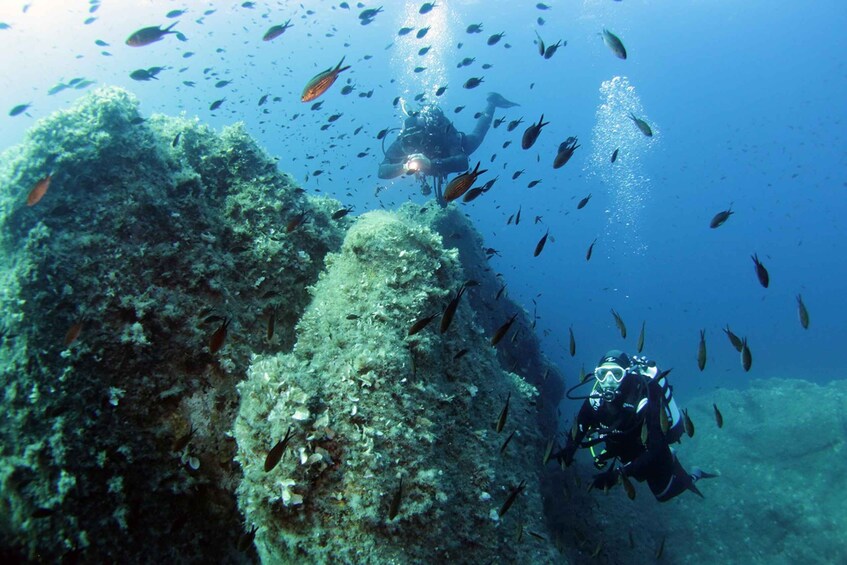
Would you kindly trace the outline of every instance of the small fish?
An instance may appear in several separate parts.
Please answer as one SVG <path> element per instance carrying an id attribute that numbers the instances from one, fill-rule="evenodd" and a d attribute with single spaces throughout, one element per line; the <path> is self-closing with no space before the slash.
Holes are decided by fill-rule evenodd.
<path id="1" fill-rule="evenodd" d="M 275 327 L 275 321 L 276 309 L 273 309 L 270 313 L 268 319 L 266 335 L 267 341 L 270 342 L 273 338 Z"/>
<path id="2" fill-rule="evenodd" d="M 479 24 L 474 24 L 468 25 L 466 29 L 466 33 L 471 34 L 477 33 L 481 33 L 483 30 L 483 24 L 481 23 Z"/>
<path id="3" fill-rule="evenodd" d="M 722 428 L 723 424 L 723 418 L 721 413 L 716 404 L 713 403 L 713 406 L 716 423 L 718 427 L 718 428 Z"/>
<path id="4" fill-rule="evenodd" d="M 630 113 L 630 118 L 636 125 L 643 135 L 647 137 L 652 137 L 653 133 L 651 128 L 647 122 L 641 119 L 634 116 L 634 114 Z"/>
<path id="5" fill-rule="evenodd" d="M 533 253 L 534 257 L 537 257 L 542 251 L 546 243 L 547 239 L 549 235 L 549 227 L 546 232 L 538 242 Z"/>
<path id="6" fill-rule="evenodd" d="M 11 109 L 8 115 L 11 117 L 17 116 L 21 114 L 31 107 L 31 103 L 21 104 L 17 105 Z"/>
<path id="7" fill-rule="evenodd" d="M 264 464 L 264 471 L 269 472 L 274 469 L 281 459 L 288 444 L 293 434 L 292 433 L 291 426 L 289 426 L 285 435 L 278 443 L 271 448 L 266 457 Z"/>
<path id="8" fill-rule="evenodd" d="M 145 46 L 161 40 L 165 35 L 178 32 L 170 30 L 179 22 L 175 22 L 163 29 L 158 26 L 145 27 L 136 31 L 130 35 L 126 42 L 127 45 L 135 47 Z"/>
<path id="9" fill-rule="evenodd" d="M 301 102 L 309 102 L 317 98 L 329 89 L 336 80 L 340 73 L 350 68 L 350 65 L 342 67 L 345 56 L 341 60 L 335 68 L 330 68 L 314 76 L 306 85 L 301 96 Z"/>
<path id="10" fill-rule="evenodd" d="M 26 202 L 27 206 L 31 207 L 38 203 L 45 195 L 50 185 L 53 176 L 49 173 L 47 176 L 37 182 L 33 187 L 28 194 Z"/>
<path id="11" fill-rule="evenodd" d="M 636 497 L 636 491 L 634 486 L 630 480 L 625 473 L 621 472 L 619 475 L 621 483 L 625 491 L 627 496 L 630 500 L 634 500 Z"/>
<path id="12" fill-rule="evenodd" d="M 659 402 L 660 402 L 659 413 L 659 418 L 660 428 L 663 434 L 667 433 L 670 427 L 670 424 L 664 399 L 662 397 Z"/>
<path id="13" fill-rule="evenodd" d="M 516 312 L 511 318 L 496 330 L 490 341 L 491 346 L 496 346 L 502 339 L 508 331 L 517 316 Z"/>
<path id="14" fill-rule="evenodd" d="M 224 102 L 226 100 L 224 97 L 223 99 L 217 100 L 212 103 L 209 108 L 210 111 L 214 111 L 221 107 L 221 106 Z"/>
<path id="15" fill-rule="evenodd" d="M 754 253 L 751 257 L 755 265 L 756 274 L 758 279 L 760 283 L 764 288 L 768 288 L 769 284 L 769 274 L 767 270 L 758 258 L 757 254 Z"/>
<path id="16" fill-rule="evenodd" d="M 730 205 L 730 208 L 726 210 L 721 211 L 714 215 L 714 216 L 710 222 L 710 228 L 714 229 L 719 227 L 724 224 L 733 212 Z"/>
<path id="17" fill-rule="evenodd" d="M 173 19 L 178 17 L 182 15 L 187 11 L 184 10 L 172 10 L 167 13 L 165 17 L 169 19 Z"/>
<path id="18" fill-rule="evenodd" d="M 809 315 L 806 307 L 803 301 L 801 294 L 797 294 L 796 298 L 798 307 L 798 312 L 801 325 L 804 329 L 808 329 L 809 325 Z"/>
<path id="19" fill-rule="evenodd" d="M 438 314 L 433 314 L 417 321 L 412 325 L 408 331 L 408 336 L 414 335 L 424 329 Z"/>
<path id="20" fill-rule="evenodd" d="M 421 39 L 426 36 L 426 35 L 430 29 L 430 26 L 428 26 L 418 30 L 417 34 L 416 32 L 416 37 L 417 39 Z"/>
<path id="21" fill-rule="evenodd" d="M 272 40 L 278 37 L 284 33 L 288 29 L 292 26 L 289 19 L 283 24 L 274 25 L 267 30 L 262 39 L 263 41 L 267 42 Z"/>
<path id="22" fill-rule="evenodd" d="M 448 305 L 443 313 L 440 325 L 440 333 L 444 333 L 449 329 L 463 293 L 465 292 L 465 285 L 462 285 Z"/>
<path id="23" fill-rule="evenodd" d="M 554 446 L 555 438 L 551 437 L 548 441 L 546 446 L 545 451 L 543 458 L 542 465 L 545 466 L 549 460 Z"/>
<path id="24" fill-rule="evenodd" d="M 742 366 L 745 372 L 749 372 L 752 364 L 752 355 L 747 343 L 746 337 L 742 338 L 741 357 Z"/>
<path id="25" fill-rule="evenodd" d="M 430 12 L 433 8 L 437 6 L 437 2 L 426 2 L 421 6 L 419 10 L 419 14 L 426 14 Z"/>
<path id="26" fill-rule="evenodd" d="M 592 197 L 592 196 L 591 192 L 589 195 L 581 199 L 577 206 L 577 210 L 584 208 Z"/>
<path id="27" fill-rule="evenodd" d="M 438 97 L 442 96 L 445 92 L 447 88 L 447 86 L 441 86 L 436 90 L 435 95 Z"/>
<path id="28" fill-rule="evenodd" d="M 526 485 L 526 481 L 522 480 L 518 486 L 512 489 L 501 507 L 498 512 L 498 516 L 501 517 L 505 514 L 514 502 L 518 495 L 524 490 Z"/>
<path id="29" fill-rule="evenodd" d="M 507 286 L 507 284 L 503 284 L 503 285 L 498 291 L 495 297 L 495 301 L 499 299 L 502 294 L 505 290 Z"/>
<path id="30" fill-rule="evenodd" d="M 361 21 L 362 25 L 365 25 L 366 20 L 368 23 L 374 19 L 377 15 L 383 11 L 381 5 L 379 8 L 373 9 L 366 9 L 361 12 L 358 16 Z"/>
<path id="31" fill-rule="evenodd" d="M 603 548 L 603 540 L 600 540 L 597 545 L 594 551 L 592 552 L 591 557 L 593 559 L 599 556 Z"/>
<path id="32" fill-rule="evenodd" d="M 176 438 L 172 444 L 172 451 L 177 452 L 182 452 L 189 443 L 193 436 L 196 431 L 195 427 L 192 424 L 188 432 Z"/>
<path id="33" fill-rule="evenodd" d="M 705 337 L 705 330 L 700 330 L 700 340 L 698 348 L 698 354 L 697 358 L 699 370 L 702 372 L 704 370 L 706 363 L 706 354 L 707 356 Z"/>
<path id="34" fill-rule="evenodd" d="M 231 321 L 228 317 L 224 319 L 219 327 L 212 335 L 209 342 L 209 349 L 211 354 L 214 354 L 221 349 L 227 336 L 228 327 Z"/>
<path id="35" fill-rule="evenodd" d="M 523 533 L 523 523 L 519 523 L 516 530 L 516 542 L 519 543 L 521 542 Z"/>
<path id="36" fill-rule="evenodd" d="M 730 341 L 733 347 L 740 353 L 742 349 L 742 340 L 735 334 L 731 331 L 729 326 L 727 324 L 727 327 L 723 329 Z"/>
<path id="37" fill-rule="evenodd" d="M 509 392 L 503 408 L 502 408 L 495 425 L 495 429 L 497 433 L 500 433 L 504 427 L 507 419 L 509 410 L 510 398 L 511 393 Z"/>
<path id="38" fill-rule="evenodd" d="M 500 33 L 494 34 L 490 36 L 487 40 L 487 45 L 492 46 L 496 44 L 504 37 L 505 33 L 506 32 L 502 32 Z"/>
<path id="39" fill-rule="evenodd" d="M 684 431 L 690 438 L 694 436 L 695 430 L 692 420 L 691 420 L 687 409 L 682 409 Z"/>
<path id="40" fill-rule="evenodd" d="M 471 89 L 475 88 L 480 85 L 483 81 L 483 77 L 471 77 L 463 84 L 463 88 L 467 89 Z"/>
<path id="41" fill-rule="evenodd" d="M 172 147 L 176 147 L 178 144 L 181 136 L 181 132 L 178 132 L 175 136 L 172 142 Z"/>
<path id="42" fill-rule="evenodd" d="M 655 555 L 655 559 L 658 560 L 662 557 L 665 545 L 665 536 L 663 536 L 660 543 Z"/>
<path id="43" fill-rule="evenodd" d="M 542 57 L 544 56 L 545 48 L 544 42 L 536 30 L 536 35 L 538 40 L 537 42 L 539 46 L 539 53 Z"/>
<path id="44" fill-rule="evenodd" d="M 642 444 L 646 446 L 648 438 L 648 432 L 649 432 L 646 419 L 645 419 L 642 425 L 641 430 L 641 434 L 640 436 Z"/>
<path id="45" fill-rule="evenodd" d="M 30 515 L 31 518 L 36 519 L 40 519 L 48 517 L 53 515 L 57 510 L 54 508 L 36 507 Z"/>
<path id="46" fill-rule="evenodd" d="M 290 233 L 303 224 L 309 212 L 305 211 L 295 215 L 286 225 L 285 228 L 286 233 Z"/>
<path id="47" fill-rule="evenodd" d="M 577 138 L 574 136 L 568 138 L 560 144 L 556 157 L 554 159 L 553 168 L 557 169 L 565 165 L 569 161 L 576 149 L 580 147 L 577 143 Z"/>
<path id="48" fill-rule="evenodd" d="M 80 321 L 72 325 L 67 331 L 63 343 L 64 347 L 67 347 L 77 340 L 80 334 L 84 324 Z"/>
<path id="49" fill-rule="evenodd" d="M 549 122 L 543 122 L 544 115 L 542 114 L 537 124 L 535 123 L 531 124 L 525 131 L 522 137 L 521 145 L 524 150 L 531 148 L 536 141 L 543 127 L 549 124 Z"/>
<path id="50" fill-rule="evenodd" d="M 616 148 L 613 152 L 611 156 L 610 161 L 611 163 L 615 163 L 617 159 L 619 152 L 619 148 Z"/>
<path id="51" fill-rule="evenodd" d="M 502 444 L 499 451 L 501 455 L 505 452 L 507 446 L 511 440 L 514 435 L 516 430 L 513 430 L 509 436 L 507 438 Z"/>
<path id="52" fill-rule="evenodd" d="M 240 535 L 237 542 L 237 547 L 238 551 L 243 552 L 247 551 L 253 544 L 258 527 L 254 525 L 249 531 L 243 532 Z"/>
<path id="53" fill-rule="evenodd" d="M 605 44 L 614 54 L 614 55 L 623 60 L 627 59 L 627 52 L 621 40 L 613 33 L 604 28 L 601 35 Z"/>
<path id="54" fill-rule="evenodd" d="M 541 181 L 541 179 L 535 179 L 537 180 L 533 180 L 528 183 L 527 188 L 533 188 L 538 185 Z"/>
<path id="55" fill-rule="evenodd" d="M 352 211 L 352 207 L 345 207 L 335 211 L 331 216 L 332 220 L 338 220 L 346 216 Z"/>
<path id="56" fill-rule="evenodd" d="M 520 119 L 510 121 L 508 125 L 507 126 L 507 131 L 511 132 L 512 131 L 523 121 L 522 118 L 518 118 Z"/>
<path id="57" fill-rule="evenodd" d="M 412 27 L 403 27 L 398 30 L 397 36 L 403 36 L 408 34 L 409 33 L 415 29 Z"/>
<path id="58" fill-rule="evenodd" d="M 466 203 L 473 201 L 485 191 L 484 187 L 475 187 L 471 189 L 463 196 L 462 201 Z"/>
<path id="59" fill-rule="evenodd" d="M 596 242 L 596 238 L 595 238 L 590 245 L 587 250 L 586 255 L 586 261 L 589 261 L 592 255 L 594 246 Z"/>
<path id="60" fill-rule="evenodd" d="M 479 176 L 488 170 L 479 170 L 481 163 L 479 160 L 472 172 L 468 171 L 461 174 L 451 180 L 444 189 L 443 198 L 447 203 L 458 198 L 468 191 Z"/>
<path id="61" fill-rule="evenodd" d="M 402 485 L 403 481 L 402 476 L 399 481 L 398 487 L 394 495 L 390 504 L 388 516 L 388 520 L 393 520 L 398 514 L 402 497 Z"/>
<path id="62" fill-rule="evenodd" d="M 515 180 L 522 175 L 525 171 L 526 170 L 520 169 L 522 170 L 515 171 L 512 176 L 512 180 Z"/>
<path id="63" fill-rule="evenodd" d="M 455 361 L 461 358 L 466 355 L 469 351 L 470 350 L 466 348 L 457 352 L 453 357 L 453 361 Z"/>
<path id="64" fill-rule="evenodd" d="M 576 353 L 576 348 L 575 337 L 571 326 L 569 329 L 569 352 L 572 357 L 574 357 Z"/>
<path id="65" fill-rule="evenodd" d="M 610 310 L 614 318 L 616 325 L 620 332 L 623 339 L 625 339 L 627 334 L 626 329 L 624 322 L 617 312 L 613 309 Z"/>
<path id="66" fill-rule="evenodd" d="M 559 47 L 567 45 L 567 42 L 562 43 L 562 39 L 552 45 L 548 45 L 543 54 L 544 59 L 549 59 L 555 54 Z"/>
<path id="67" fill-rule="evenodd" d="M 643 348 L 645 336 L 645 331 L 646 321 L 643 321 L 642 324 L 641 329 L 637 343 L 637 353 L 641 353 Z"/>

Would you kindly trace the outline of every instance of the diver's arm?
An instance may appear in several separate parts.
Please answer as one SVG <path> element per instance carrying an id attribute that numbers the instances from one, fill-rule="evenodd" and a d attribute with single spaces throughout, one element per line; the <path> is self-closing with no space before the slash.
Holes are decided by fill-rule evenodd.
<path id="1" fill-rule="evenodd" d="M 561 460 L 566 466 L 570 466 L 576 451 L 592 426 L 594 419 L 594 413 L 590 406 L 587 399 L 583 404 L 577 416 L 575 424 L 575 434 L 573 431 L 568 434 L 566 445 L 563 449 L 554 454 L 552 458 Z"/>
<path id="2" fill-rule="evenodd" d="M 428 174 L 440 175 L 443 176 L 448 173 L 463 172 L 469 169 L 469 160 L 467 154 L 461 152 L 443 159 L 434 159 L 430 162 L 432 163 L 431 170 Z"/>
<path id="3" fill-rule="evenodd" d="M 381 179 L 392 179 L 400 176 L 407 172 L 405 166 L 407 158 L 398 140 L 395 140 L 385 152 L 385 156 L 383 162 L 379 165 L 378 176 Z"/>

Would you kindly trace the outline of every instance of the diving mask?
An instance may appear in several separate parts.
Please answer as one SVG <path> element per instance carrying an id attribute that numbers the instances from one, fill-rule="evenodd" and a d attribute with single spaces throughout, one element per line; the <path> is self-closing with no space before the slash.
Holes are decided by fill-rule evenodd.
<path id="1" fill-rule="evenodd" d="M 624 368 L 616 364 L 609 363 L 605 363 L 595 369 L 594 376 L 597 381 L 597 388 L 606 391 L 615 391 L 619 387 L 627 372 Z"/>

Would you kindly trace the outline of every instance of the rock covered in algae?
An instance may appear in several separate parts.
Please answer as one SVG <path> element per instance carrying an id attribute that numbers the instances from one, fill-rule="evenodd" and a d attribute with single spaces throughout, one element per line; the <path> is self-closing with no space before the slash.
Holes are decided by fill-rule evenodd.
<path id="1" fill-rule="evenodd" d="M 297 327 L 297 343 L 290 353 L 256 356 L 240 389 L 241 405 L 234 432 L 244 479 L 238 489 L 239 504 L 248 523 L 257 528 L 256 547 L 263 562 L 364 563 L 487 562 L 490 558 L 517 563 L 552 562 L 551 546 L 526 535 L 521 543 L 514 541 L 517 527 L 543 533 L 541 499 L 533 486 L 523 491 L 503 517 L 497 516 L 510 491 L 524 479 L 531 485 L 537 483 L 544 442 L 534 430 L 535 388 L 513 373 L 503 371 L 467 300 L 461 302 L 451 327 L 442 335 L 438 317 L 419 333 L 407 335 L 417 320 L 441 312 L 465 279 L 455 250 L 446 250 L 439 235 L 405 215 L 380 211 L 363 214 L 347 233 L 340 252 L 328 254 L 326 270 L 312 289 L 313 298 Z M 291 437 L 281 461 L 266 471 L 267 452 L 290 432 Z M 493 426 L 508 396 L 511 404 L 503 431 L 497 434 Z M 512 431 L 516 434 L 501 455 L 501 446 Z M 402 478 L 399 506 L 394 500 Z"/>
<path id="2" fill-rule="evenodd" d="M 251 351 L 270 352 L 291 349 L 294 325 L 308 301 L 307 286 L 316 280 L 327 251 L 339 247 L 343 230 L 329 216 L 339 203 L 305 196 L 237 124 L 218 134 L 194 120 L 161 116 L 141 119 L 136 98 L 121 89 L 104 87 L 70 107 L 38 122 L 19 145 L 0 155 L 0 281 L 0 372 L 4 387 L 0 410 L 0 544 L 13 558 L 54 560 L 75 555 L 88 562 L 130 562 L 143 554 L 148 561 L 244 559 L 243 554 L 233 555 L 242 524 L 232 495 L 241 471 L 231 463 L 235 443 L 227 437 L 236 411 L 235 383 L 243 376 Z M 49 190 L 33 206 L 26 206 L 29 189 L 50 173 Z M 210 351 L 210 340 L 227 318 L 230 322 L 219 351 Z M 304 212 L 307 220 L 289 232 L 285 225 Z M 273 313 L 277 325 L 269 341 L 268 320 Z"/>

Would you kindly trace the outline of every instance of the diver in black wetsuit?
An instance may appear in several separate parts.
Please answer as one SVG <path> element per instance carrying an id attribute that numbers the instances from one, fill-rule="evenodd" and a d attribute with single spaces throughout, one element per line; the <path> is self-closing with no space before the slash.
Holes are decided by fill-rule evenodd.
<path id="1" fill-rule="evenodd" d="M 490 93 L 487 98 L 487 106 L 478 119 L 472 133 L 466 134 L 459 132 L 437 106 L 429 105 L 409 114 L 398 137 L 385 152 L 385 157 L 379 168 L 378 175 L 380 179 L 392 179 L 404 174 L 415 174 L 421 181 L 423 194 L 427 195 L 432 191 L 425 177 L 433 177 L 436 194 L 436 199 L 440 205 L 445 206 L 441 190 L 444 178 L 450 173 L 465 172 L 469 167 L 469 155 L 480 146 L 491 124 L 495 108 L 508 108 L 518 105 L 495 93 Z"/>
<path id="2" fill-rule="evenodd" d="M 579 411 L 573 432 L 569 435 L 565 448 L 553 455 L 568 467 L 571 463 L 578 447 L 589 447 L 593 454 L 596 444 L 605 443 L 605 449 L 595 456 L 595 466 L 602 469 L 612 460 L 609 469 L 594 476 L 591 487 L 604 490 L 615 485 L 622 475 L 641 482 L 646 481 L 657 500 L 664 502 L 688 490 L 703 496 L 695 484 L 698 479 L 717 476 L 703 472 L 695 467 L 689 475 L 668 445 L 679 440 L 683 432 L 683 422 L 664 374 L 659 374 L 656 364 L 635 356 L 636 365 L 632 365 L 627 354 L 613 349 L 603 357 L 594 372 L 594 387 Z"/>

